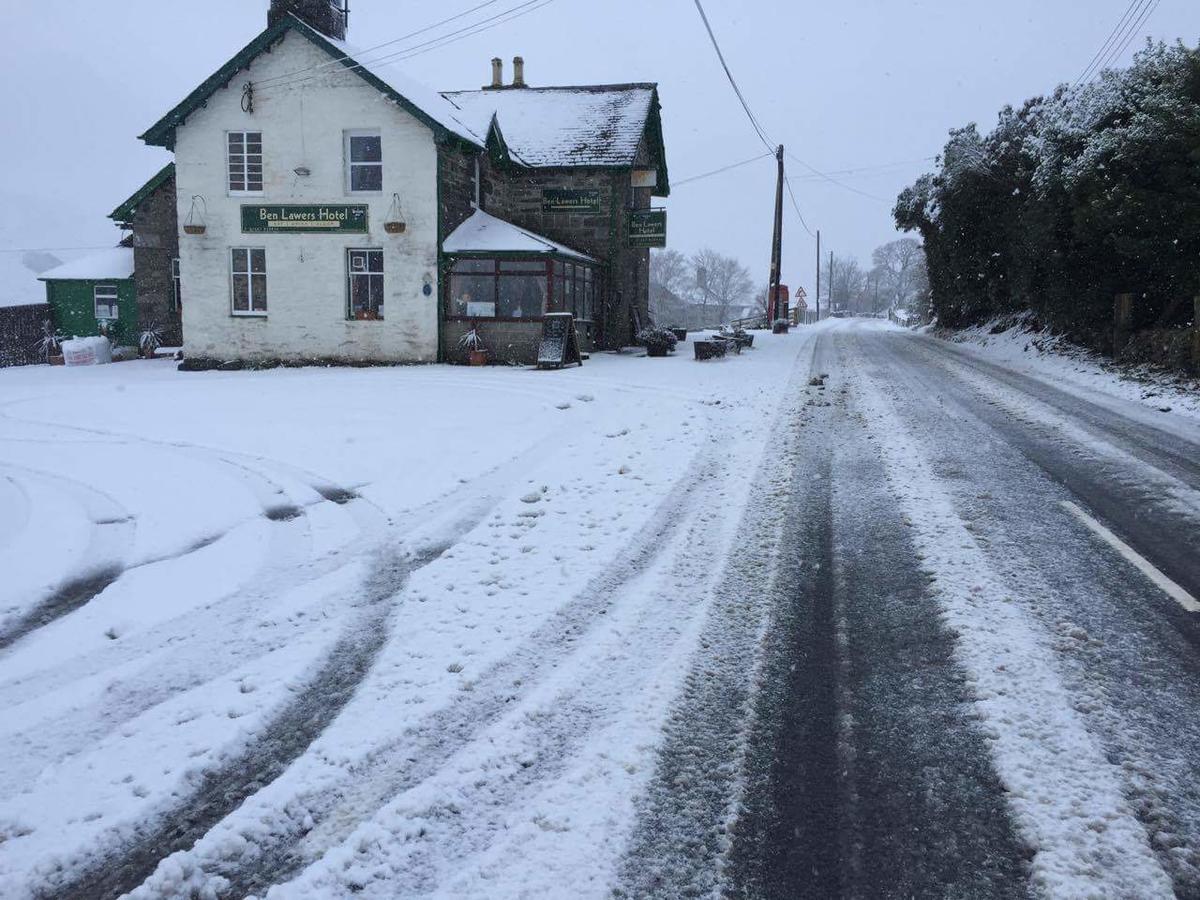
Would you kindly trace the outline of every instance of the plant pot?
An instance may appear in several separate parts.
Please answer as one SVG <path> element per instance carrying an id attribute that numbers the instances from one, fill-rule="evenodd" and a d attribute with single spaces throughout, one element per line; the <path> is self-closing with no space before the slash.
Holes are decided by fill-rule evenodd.
<path id="1" fill-rule="evenodd" d="M 384 229 L 389 234 L 403 234 L 406 230 L 406 223 L 402 221 L 389 221 L 384 223 Z"/>
<path id="2" fill-rule="evenodd" d="M 773 324 L 772 334 L 785 334 L 789 333 L 789 327 L 788 323 L 780 323 L 778 322 Z"/>
<path id="3" fill-rule="evenodd" d="M 675 328 L 671 330 L 679 343 L 685 342 L 687 337 L 687 329 L 683 328 Z"/>
<path id="4" fill-rule="evenodd" d="M 48 355 L 48 363 L 52 366 L 65 366 L 65 357 L 61 354 L 56 355 Z"/>
<path id="5" fill-rule="evenodd" d="M 488 359 L 488 350 L 470 350 L 468 354 L 469 358 L 469 364 L 472 366 L 483 366 L 487 365 Z"/>
<path id="6" fill-rule="evenodd" d="M 184 232 L 189 235 L 203 235 L 206 231 L 206 225 L 186 224 L 183 227 Z"/>
<path id="7" fill-rule="evenodd" d="M 664 346 L 654 346 L 652 347 L 647 347 L 647 357 L 666 357 L 670 349 Z"/>

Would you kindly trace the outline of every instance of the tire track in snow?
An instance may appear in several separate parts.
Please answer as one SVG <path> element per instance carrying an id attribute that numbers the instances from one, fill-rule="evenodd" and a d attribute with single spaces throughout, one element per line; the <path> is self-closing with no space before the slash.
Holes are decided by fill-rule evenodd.
<path id="1" fill-rule="evenodd" d="M 142 824 L 134 841 L 117 851 L 72 867 L 76 874 L 68 880 L 36 889 L 34 897 L 67 900 L 104 900 L 128 893 L 148 878 L 166 855 L 188 848 L 251 795 L 278 777 L 328 726 L 352 698 L 357 687 L 372 666 L 389 633 L 387 623 L 394 606 L 388 602 L 401 592 L 413 573 L 438 558 L 450 545 L 442 545 L 407 556 L 396 556 L 383 561 L 365 586 L 361 616 L 338 640 L 323 665 L 294 700 L 261 730 L 258 739 L 220 768 L 203 773 L 195 790 L 172 810 L 162 812 L 157 822 Z"/>
<path id="2" fill-rule="evenodd" d="M 925 460 L 925 455 L 878 387 L 863 376 L 855 396 L 879 439 L 889 484 L 913 525 L 914 539 L 935 579 L 933 586 L 949 627 L 958 634 L 958 655 L 971 680 L 997 772 L 1006 786 L 1017 826 L 1034 849 L 1032 873 L 1034 885 L 1050 895 L 1173 896 L 1171 881 L 1151 850 L 1146 832 L 1124 799 L 1121 778 L 1089 732 L 1051 660 L 1054 656 L 1032 621 L 1008 597 L 1013 588 L 998 574 Z"/>
<path id="3" fill-rule="evenodd" d="M 254 819 L 269 834 L 239 860 L 228 860 L 220 827 L 185 858 L 168 861 L 171 870 L 160 873 L 168 880 L 182 864 L 197 883 L 227 883 L 234 896 L 257 892 L 291 878 L 398 795 L 437 774 L 459 750 L 497 722 L 535 687 L 541 672 L 551 672 L 575 651 L 577 643 L 606 616 L 628 584 L 646 573 L 658 559 L 665 544 L 677 536 L 701 497 L 705 473 L 717 463 L 710 448 L 698 455 L 679 481 L 682 486 L 668 493 L 650 521 L 632 537 L 626 554 L 620 554 L 606 573 L 592 580 L 564 605 L 554 612 L 512 653 L 478 678 L 469 693 L 458 693 L 450 704 L 412 725 L 402 742 L 380 748 L 350 770 L 346 778 L 331 790 L 291 799 L 283 809 L 265 810 Z M 146 897 L 165 896 L 150 881 Z"/>
<path id="4" fill-rule="evenodd" d="M 930 456 L 935 472 L 952 486 L 959 509 L 1007 580 L 1022 584 L 1031 600 L 1030 612 L 1047 632 L 1077 707 L 1124 776 L 1126 794 L 1180 896 L 1200 894 L 1200 780 L 1196 778 L 1200 732 L 1195 713 L 1200 706 L 1195 622 L 1106 546 L 1059 505 L 1071 493 L 1005 437 L 1012 424 L 966 385 L 943 376 L 940 368 L 923 366 L 906 341 L 870 350 L 876 378 L 887 377 L 926 446 L 938 448 Z M 939 421 L 907 398 L 943 396 L 948 412 L 963 421 L 955 441 L 943 440 Z M 988 474 L 969 473 L 965 459 Z M 977 457 L 975 447 L 989 447 L 986 458 Z"/>
<path id="5" fill-rule="evenodd" d="M 823 343 L 816 337 L 810 351 L 797 359 L 738 529 L 738 539 L 715 591 L 715 598 L 682 691 L 668 718 L 653 780 L 638 804 L 638 818 L 619 866 L 613 896 L 622 898 L 718 896 L 730 842 L 730 829 L 740 807 L 744 782 L 741 774 L 753 725 L 753 686 L 758 679 L 769 614 L 783 588 L 779 558 L 795 474 L 801 461 L 795 454 L 795 432 L 806 426 L 798 413 L 805 396 L 802 386 L 824 361 Z"/>
<path id="6" fill-rule="evenodd" d="M 607 613 L 593 625 L 585 642 L 582 636 L 573 643 L 583 644 L 555 666 L 570 673 L 566 680 L 561 672 L 545 690 L 536 687 L 509 702 L 502 718 L 460 746 L 438 771 L 389 800 L 386 811 L 352 833 L 340 827 L 315 829 L 300 845 L 301 857 L 319 855 L 305 852 L 310 842 L 318 848 L 339 844 L 335 859 L 270 892 L 271 897 L 368 891 L 368 887 L 343 874 L 339 862 L 351 853 L 357 864 L 386 866 L 393 874 L 384 888 L 387 896 L 413 897 L 436 892 L 457 892 L 445 879 L 471 865 L 476 856 L 487 851 L 538 792 L 564 773 L 600 729 L 610 726 L 626 702 L 658 674 L 649 659 L 671 656 L 677 643 L 689 641 L 696 621 L 702 619 L 712 599 L 705 563 L 723 557 L 719 527 L 713 521 L 721 512 L 693 507 L 680 511 L 682 525 L 659 543 L 661 551 L 645 571 L 614 589 Z M 379 850 L 371 837 L 379 829 L 410 835 L 410 840 Z M 257 891 L 267 886 L 234 883 L 235 894 Z"/>

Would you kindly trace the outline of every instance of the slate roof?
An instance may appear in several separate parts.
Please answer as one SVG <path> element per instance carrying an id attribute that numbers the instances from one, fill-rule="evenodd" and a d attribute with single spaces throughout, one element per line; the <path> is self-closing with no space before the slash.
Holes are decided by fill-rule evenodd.
<path id="1" fill-rule="evenodd" d="M 511 253 L 557 255 L 592 262 L 596 262 L 591 257 L 477 209 L 472 215 L 449 235 L 443 243 L 443 252 L 453 255 Z"/>
<path id="2" fill-rule="evenodd" d="M 167 164 L 147 182 L 112 212 L 107 216 L 121 225 L 130 225 L 136 213 L 137 207 L 167 181 L 175 176 L 175 164 L 172 162 Z"/>
<path id="3" fill-rule="evenodd" d="M 290 13 L 261 33 L 143 134 L 140 139 L 151 145 L 174 149 L 175 129 L 219 90 L 226 87 L 261 54 L 267 52 L 292 31 L 303 36 L 326 53 L 334 63 L 356 73 L 372 86 L 430 127 L 440 136 L 447 134 L 478 148 L 484 148 L 486 132 L 475 134 L 460 118 L 455 107 L 438 93 L 394 72 L 358 62 L 359 52 L 346 43 L 330 39 Z"/>
<path id="4" fill-rule="evenodd" d="M 38 279 L 42 281 L 77 280 L 121 280 L 131 278 L 134 272 L 134 250 L 130 247 L 118 246 L 79 259 L 54 268 L 41 274 Z"/>
<path id="5" fill-rule="evenodd" d="M 652 114 L 657 112 L 656 86 L 652 83 L 596 86 L 528 88 L 448 92 L 442 94 L 458 108 L 465 123 L 476 133 L 487 134 L 494 116 L 512 160 L 528 167 L 603 167 L 632 165 Z"/>

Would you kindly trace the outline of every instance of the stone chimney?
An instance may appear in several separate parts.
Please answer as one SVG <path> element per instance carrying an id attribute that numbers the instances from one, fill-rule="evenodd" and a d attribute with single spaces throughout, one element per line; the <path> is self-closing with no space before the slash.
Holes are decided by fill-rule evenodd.
<path id="1" fill-rule="evenodd" d="M 349 14 L 348 0 L 271 0 L 268 15 L 268 27 L 290 14 L 295 16 L 325 36 L 337 40 L 345 40 Z"/>
<path id="2" fill-rule="evenodd" d="M 525 81 L 524 68 L 524 61 L 522 56 L 517 56 L 513 58 L 513 78 L 512 87 L 517 88 L 523 88 L 527 86 Z"/>
<path id="3" fill-rule="evenodd" d="M 491 60 L 492 70 L 492 81 L 490 87 L 495 89 L 504 87 L 503 78 L 503 62 L 501 58 L 497 57 Z"/>

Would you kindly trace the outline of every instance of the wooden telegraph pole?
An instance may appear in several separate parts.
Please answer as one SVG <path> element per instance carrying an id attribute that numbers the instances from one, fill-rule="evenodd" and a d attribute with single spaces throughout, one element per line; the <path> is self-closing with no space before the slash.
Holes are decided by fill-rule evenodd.
<path id="1" fill-rule="evenodd" d="M 816 322 L 820 323 L 820 306 L 821 276 L 820 269 L 821 265 L 820 230 L 818 229 L 816 233 L 817 252 L 816 261 L 817 259 L 816 272 Z"/>
<path id="2" fill-rule="evenodd" d="M 768 305 L 772 318 L 772 329 L 775 321 L 790 318 L 787 304 L 779 295 L 781 268 L 782 227 L 784 178 L 784 146 L 779 144 L 776 152 L 777 164 L 777 186 L 774 216 L 774 225 L 771 255 L 771 265 L 768 289 Z"/>

